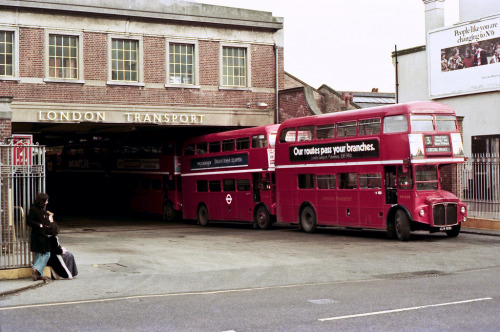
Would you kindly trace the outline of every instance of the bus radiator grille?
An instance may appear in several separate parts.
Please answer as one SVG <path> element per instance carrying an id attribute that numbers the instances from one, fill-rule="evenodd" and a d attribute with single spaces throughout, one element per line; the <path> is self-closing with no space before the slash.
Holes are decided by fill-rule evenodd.
<path id="1" fill-rule="evenodd" d="M 444 226 L 453 225 L 457 224 L 457 204 L 453 203 L 445 203 L 443 204 L 438 204 L 434 205 L 433 210 L 433 214 L 434 226 Z"/>

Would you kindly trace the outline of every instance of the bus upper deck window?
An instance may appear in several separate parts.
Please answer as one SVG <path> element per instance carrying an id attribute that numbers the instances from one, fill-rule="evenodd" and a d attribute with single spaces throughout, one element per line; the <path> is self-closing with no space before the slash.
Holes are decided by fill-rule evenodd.
<path id="1" fill-rule="evenodd" d="M 455 116 L 438 116 L 440 115 L 436 116 L 436 130 L 438 131 L 447 132 L 452 131 L 450 132 L 457 131 L 456 120 Z"/>
<path id="2" fill-rule="evenodd" d="M 231 139 L 232 140 L 226 140 L 222 141 L 222 151 L 225 152 L 230 151 L 234 151 L 235 147 L 235 141 Z"/>
<path id="3" fill-rule="evenodd" d="M 335 134 L 335 125 L 333 124 L 329 124 L 325 125 L 318 125 L 316 128 L 316 138 L 319 139 L 325 139 L 334 138 Z"/>
<path id="4" fill-rule="evenodd" d="M 281 143 L 290 142 L 294 142 L 296 137 L 296 129 L 294 128 L 286 128 L 281 132 L 280 137 L 280 141 Z"/>
<path id="5" fill-rule="evenodd" d="M 400 133 L 407 132 L 408 130 L 408 125 L 407 118 L 403 115 L 398 115 L 394 116 L 389 116 L 384 118 L 383 132 L 386 134 L 391 133 Z"/>
<path id="6" fill-rule="evenodd" d="M 207 152 L 207 143 L 205 142 L 201 143 L 198 143 L 196 146 L 196 154 L 198 155 L 202 154 L 206 154 Z"/>
<path id="7" fill-rule="evenodd" d="M 210 142 L 209 145 L 209 152 L 212 153 L 217 153 L 221 151 L 221 142 L 219 141 L 215 141 L 217 142 Z"/>
<path id="8" fill-rule="evenodd" d="M 356 134 L 356 121 L 349 121 L 347 122 L 342 122 L 337 124 L 337 136 L 340 137 L 348 137 L 355 136 Z"/>
<path id="9" fill-rule="evenodd" d="M 363 136 L 368 135 L 376 135 L 380 133 L 380 127 L 381 123 L 380 119 L 369 119 L 365 120 L 359 120 L 358 124 L 359 126 L 359 135 Z"/>
<path id="10" fill-rule="evenodd" d="M 186 156 L 193 155 L 195 154 L 195 148 L 194 144 L 188 144 L 190 145 L 186 145 L 184 152 L 185 157 Z"/>
<path id="11" fill-rule="evenodd" d="M 243 137 L 245 138 L 240 138 L 236 139 L 236 149 L 239 150 L 244 150 L 249 149 L 250 143 L 250 141 L 248 137 Z"/>
<path id="12" fill-rule="evenodd" d="M 256 135 L 252 136 L 252 148 L 266 148 L 267 146 L 267 138 L 265 134 L 259 134 L 261 135 Z"/>
<path id="13" fill-rule="evenodd" d="M 304 127 L 299 127 L 297 133 L 297 141 L 309 141 L 313 139 L 314 131 L 314 126 L 302 126 Z"/>
<path id="14" fill-rule="evenodd" d="M 421 132 L 432 131 L 434 130 L 433 123 L 433 119 L 432 115 L 411 115 L 410 122 L 411 120 L 411 128 L 412 132 Z"/>

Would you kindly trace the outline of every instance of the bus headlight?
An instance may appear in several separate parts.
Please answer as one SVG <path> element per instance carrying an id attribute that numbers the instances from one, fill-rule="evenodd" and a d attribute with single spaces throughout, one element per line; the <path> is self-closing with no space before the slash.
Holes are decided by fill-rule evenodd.
<path id="1" fill-rule="evenodd" d="M 424 217 L 425 215 L 425 210 L 423 209 L 422 208 L 419 212 L 420 217 Z"/>
<path id="2" fill-rule="evenodd" d="M 466 207 L 464 206 L 462 206 L 460 210 L 461 213 L 464 214 L 465 214 L 466 210 Z"/>

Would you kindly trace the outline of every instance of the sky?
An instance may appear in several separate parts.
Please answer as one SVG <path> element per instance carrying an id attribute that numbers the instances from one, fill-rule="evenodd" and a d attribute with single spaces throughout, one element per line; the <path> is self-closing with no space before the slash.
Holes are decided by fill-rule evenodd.
<path id="1" fill-rule="evenodd" d="M 338 91 L 370 91 L 374 88 L 378 88 L 380 92 L 395 92 L 395 73 L 391 55 L 396 45 L 399 50 L 425 45 L 425 23 L 424 4 L 422 0 L 309 0 L 305 1 L 285 0 L 199 0 L 195 2 L 217 5 L 267 11 L 284 18 L 284 67 L 287 72 L 315 88 L 325 84 Z M 445 25 L 451 25 L 458 22 L 458 0 L 445 0 Z"/>

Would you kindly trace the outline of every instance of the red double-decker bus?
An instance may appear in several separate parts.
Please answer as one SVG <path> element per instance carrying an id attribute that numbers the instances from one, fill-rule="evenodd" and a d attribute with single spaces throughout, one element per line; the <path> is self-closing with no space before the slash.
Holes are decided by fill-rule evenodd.
<path id="1" fill-rule="evenodd" d="M 206 135 L 190 139 L 185 143 L 181 165 L 183 191 L 182 198 L 184 219 L 196 219 L 199 225 L 207 226 L 210 221 L 239 221 L 255 223 L 261 229 L 269 229 L 274 221 L 275 211 L 274 147 L 278 125 L 269 125 L 260 127 L 236 130 Z"/>
<path id="2" fill-rule="evenodd" d="M 304 231 L 313 232 L 317 226 L 336 226 L 369 229 L 385 229 L 390 236 L 396 236 L 401 240 L 408 240 L 413 230 L 444 231 L 451 237 L 459 235 L 462 220 L 466 219 L 466 206 L 455 195 L 441 188 L 440 176 L 454 164 L 464 161 L 463 146 L 454 110 L 445 105 L 432 102 L 416 102 L 369 109 L 341 112 L 287 120 L 281 124 L 277 136 L 276 148 L 277 218 L 278 222 L 299 224 Z"/>
<path id="3" fill-rule="evenodd" d="M 121 195 L 127 198 L 129 210 L 135 212 L 162 215 L 163 221 L 174 221 L 181 218 L 181 176 L 180 157 L 177 152 L 177 145 L 173 142 L 167 142 L 160 145 L 121 145 L 114 148 L 110 174 L 115 188 L 122 188 Z"/>

